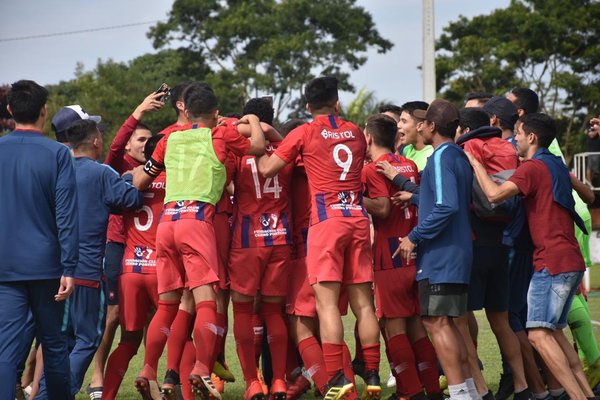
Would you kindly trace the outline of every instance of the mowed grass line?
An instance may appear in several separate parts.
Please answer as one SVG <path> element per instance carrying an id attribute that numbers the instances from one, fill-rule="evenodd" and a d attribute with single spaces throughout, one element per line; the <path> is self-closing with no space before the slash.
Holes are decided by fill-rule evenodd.
<path id="1" fill-rule="evenodd" d="M 501 371 L 501 361 L 497 343 L 482 310 L 475 314 L 479 323 L 478 354 L 484 365 L 484 376 L 492 391 L 496 391 Z M 236 377 L 236 383 L 226 384 L 223 399 L 241 399 L 245 388 L 241 371 L 235 348 L 232 325 L 233 319 L 230 310 L 230 327 L 226 345 L 226 357 L 230 368 Z M 141 348 L 131 362 L 128 371 L 121 386 L 118 397 L 120 399 L 140 399 L 133 385 L 134 380 L 143 365 L 143 348 Z M 389 374 L 389 365 L 385 356 L 384 346 L 382 340 L 382 361 L 380 365 L 382 384 L 384 389 L 382 398 L 387 398 L 394 390 L 384 386 Z M 352 354 L 354 354 L 354 317 L 350 315 L 344 318 L 345 338 Z M 589 298 L 589 304 L 593 320 L 600 321 L 600 292 L 591 292 Z M 600 288 L 600 265 L 592 267 L 591 282 L 592 288 Z M 84 387 L 81 392 L 75 399 L 82 400 L 89 398 L 85 393 L 85 388 L 89 382 L 91 374 L 91 367 L 84 382 Z M 166 358 L 166 350 L 160 361 L 159 368 L 159 379 L 162 379 L 165 370 Z M 593 325 L 597 340 L 600 334 L 600 326 Z M 310 399 L 314 398 L 311 390 L 301 398 Z M 119 333 L 117 333 L 113 346 L 116 347 L 119 339 Z M 357 384 L 362 390 L 362 381 L 357 376 Z M 567 336 L 571 337 L 569 329 L 566 329 Z"/>

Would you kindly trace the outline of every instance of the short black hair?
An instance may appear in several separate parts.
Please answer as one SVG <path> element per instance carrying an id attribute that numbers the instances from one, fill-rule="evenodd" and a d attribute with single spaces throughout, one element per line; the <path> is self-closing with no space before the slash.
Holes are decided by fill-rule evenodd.
<path id="1" fill-rule="evenodd" d="M 479 101 L 485 102 L 490 99 L 494 96 L 492 93 L 486 92 L 470 92 L 469 94 L 468 92 L 466 99 L 467 101 L 472 100 L 481 100 Z"/>
<path id="2" fill-rule="evenodd" d="M 532 113 L 530 114 L 526 114 L 518 120 L 522 123 L 522 128 L 526 134 L 533 133 L 536 135 L 539 147 L 548 148 L 552 142 L 556 138 L 557 130 L 557 126 L 555 120 L 546 114 L 540 113 Z"/>
<path id="3" fill-rule="evenodd" d="M 427 110 L 428 106 L 430 105 L 426 102 L 422 101 L 412 101 L 404 103 L 401 107 L 402 111 L 403 112 L 407 112 L 413 119 L 422 120 L 414 116 L 414 111 L 417 110 Z"/>
<path id="4" fill-rule="evenodd" d="M 338 100 L 338 80 L 334 77 L 328 76 L 326 77 L 319 77 L 312 80 L 306 85 L 304 93 L 306 101 L 312 110 L 317 110 L 328 107 L 333 107 Z"/>
<path id="5" fill-rule="evenodd" d="M 397 124 L 395 120 L 389 116 L 384 114 L 376 114 L 368 118 L 365 129 L 368 134 L 372 136 L 375 144 L 381 147 L 387 148 L 393 152 L 395 148 L 395 142 L 397 131 Z"/>
<path id="6" fill-rule="evenodd" d="M 484 126 L 489 126 L 490 123 L 490 119 L 487 113 L 481 108 L 477 108 L 463 108 L 459 110 L 459 126 L 463 131 L 468 127 L 471 131 Z"/>
<path id="7" fill-rule="evenodd" d="M 206 83 L 192 83 L 184 90 L 184 100 L 185 108 L 191 116 L 189 117 L 197 118 L 210 115 L 212 113 L 218 108 L 218 100 L 212 89 Z"/>
<path id="8" fill-rule="evenodd" d="M 170 91 L 170 102 L 172 107 L 175 111 L 178 116 L 179 111 L 177 108 L 177 104 L 175 104 L 179 101 L 183 101 L 183 95 L 185 91 L 185 89 L 193 82 L 189 81 L 184 81 L 174 86 Z"/>
<path id="9" fill-rule="evenodd" d="M 304 124 L 306 122 L 300 119 L 292 119 L 287 121 L 282 125 L 280 130 L 280 134 L 284 137 L 293 130 L 298 127 Z"/>
<path id="10" fill-rule="evenodd" d="M 148 139 L 145 144 L 144 149 L 144 156 L 147 162 L 150 159 L 158 143 L 165 135 L 163 134 L 158 134 L 148 138 Z"/>
<path id="11" fill-rule="evenodd" d="M 66 133 L 68 141 L 73 149 L 76 149 L 83 146 L 89 145 L 91 140 L 96 136 L 100 134 L 95 121 L 89 119 L 83 120 L 76 121 L 67 129 Z"/>
<path id="12" fill-rule="evenodd" d="M 135 130 L 141 129 L 139 130 L 145 130 L 150 131 L 152 135 L 154 135 L 151 130 L 146 124 L 142 122 L 138 122 L 135 127 Z"/>
<path id="13" fill-rule="evenodd" d="M 515 102 L 516 107 L 523 110 L 525 114 L 533 113 L 537 113 L 539 108 L 539 98 L 535 91 L 528 88 L 514 88 L 511 92 L 516 98 Z"/>
<path id="14" fill-rule="evenodd" d="M 400 116 L 402 112 L 402 108 L 401 107 L 394 104 L 383 104 L 378 108 L 378 112 L 381 113 L 385 113 L 387 112 L 392 113 L 398 116 L 399 117 Z"/>
<path id="15" fill-rule="evenodd" d="M 13 118 L 17 123 L 30 124 L 36 122 L 40 116 L 41 111 L 47 102 L 48 97 L 48 93 L 47 89 L 33 81 L 29 80 L 21 80 L 12 84 L 7 99 L 9 107 L 10 106 Z"/>
<path id="16" fill-rule="evenodd" d="M 257 116 L 260 121 L 268 124 L 273 126 L 274 111 L 273 107 L 271 103 L 268 99 L 264 98 L 252 98 L 246 103 L 243 109 L 243 114 L 253 114 Z"/>

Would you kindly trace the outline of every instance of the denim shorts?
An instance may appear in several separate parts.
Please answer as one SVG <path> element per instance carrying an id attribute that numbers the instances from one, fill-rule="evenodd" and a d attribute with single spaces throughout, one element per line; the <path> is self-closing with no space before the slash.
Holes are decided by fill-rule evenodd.
<path id="1" fill-rule="evenodd" d="M 555 275 L 550 275 L 547 269 L 545 269 L 533 273 L 529 287 L 527 300 L 528 308 L 526 328 L 534 328 L 563 329 L 567 324 L 567 316 L 574 296 L 583 276 L 584 272 L 568 272 Z"/>

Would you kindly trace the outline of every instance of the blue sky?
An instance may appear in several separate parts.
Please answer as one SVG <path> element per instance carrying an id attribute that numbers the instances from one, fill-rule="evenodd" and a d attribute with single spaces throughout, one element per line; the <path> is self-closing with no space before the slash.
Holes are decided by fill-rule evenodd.
<path id="1" fill-rule="evenodd" d="M 154 51 L 146 34 L 150 25 L 73 35 L 14 41 L 1 41 L 3 39 L 80 30 L 164 19 L 173 2 L 166 0 L 16 0 L 0 2 L 0 54 L 0 83 L 11 83 L 20 79 L 31 79 L 43 84 L 50 84 L 73 78 L 77 62 L 82 62 L 86 70 L 93 69 L 99 59 L 105 60 L 110 58 L 116 61 L 127 61 L 145 53 Z M 421 34 L 422 0 L 358 0 L 357 3 L 367 9 L 372 15 L 380 34 L 396 44 L 391 51 L 383 55 L 373 52 L 368 54 L 368 61 L 361 69 L 352 73 L 351 80 L 357 89 L 364 87 L 375 92 L 377 98 L 399 103 L 422 98 L 421 72 L 417 69 L 421 62 Z M 462 14 L 469 17 L 486 13 L 509 5 L 509 0 L 435 0 L 435 25 L 436 38 L 442 32 L 442 28 Z M 341 102 L 348 102 L 355 94 L 343 93 Z"/>

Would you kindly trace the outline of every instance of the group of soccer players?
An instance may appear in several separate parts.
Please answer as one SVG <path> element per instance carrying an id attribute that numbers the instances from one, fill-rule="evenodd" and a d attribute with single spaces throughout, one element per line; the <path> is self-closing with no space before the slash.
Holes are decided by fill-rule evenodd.
<path id="1" fill-rule="evenodd" d="M 441 99 L 429 104 L 419 101 L 383 108 L 361 127 L 340 118 L 337 79 L 323 76 L 307 83 L 304 95 L 312 121 L 291 120 L 277 130 L 273 126 L 273 109 L 268 98 L 250 99 L 239 116 L 221 117 L 215 92 L 207 84 L 184 82 L 172 88 L 170 100 L 178 120 L 155 136 L 142 122 L 144 115 L 164 107 L 164 93 L 150 93 L 119 129 L 104 163 L 128 177 L 144 200 L 110 217 L 104 267 L 109 308 L 104 339 L 90 344 L 91 354 L 96 350 L 96 368 L 88 392 L 91 398 L 116 399 L 125 373 L 145 336 L 144 363 L 134 383 L 143 399 L 220 399 L 226 382 L 235 380 L 225 361 L 229 302 L 233 310 L 233 334 L 245 384 L 244 399 L 297 399 L 313 385 L 323 399 L 358 398 L 354 376 L 364 379 L 363 400 L 380 398 L 380 337 L 397 386 L 392 398 L 441 400 L 438 361 L 448 379 L 451 399 L 493 398 L 481 374 L 476 349 L 476 321 L 467 312 L 485 307 L 506 362 L 505 374 L 513 376 L 515 399 L 542 399 L 579 394 L 555 369 L 555 358 L 546 358 L 544 338 L 530 339 L 546 363 L 549 393 L 535 366 L 532 347 L 521 341 L 524 331 L 523 299 L 533 272 L 533 247 L 521 272 L 508 271 L 513 260 L 501 239 L 509 222 L 475 215 L 470 205 L 474 165 L 477 180 L 478 163 L 502 154 L 510 161 L 496 169 L 516 169 L 520 152 L 513 134 L 521 107 L 506 99 L 485 99 L 489 107 L 459 110 Z M 76 129 L 55 117 L 57 138 L 92 137 L 97 128 L 94 122 Z M 343 317 L 349 306 L 356 318 L 354 360 L 344 340 Z M 264 334 L 271 357 L 269 381 L 265 383 L 259 365 Z M 562 329 L 562 308 L 569 309 L 574 293 L 568 288 L 558 321 L 543 328 Z M 167 347 L 167 371 L 159 384 L 158 362 Z M 117 319 L 121 327 L 120 343 L 108 355 Z M 579 385 L 582 371 L 565 353 Z M 423 263 L 424 252 L 440 261 Z M 524 119 L 520 125 L 537 127 L 542 125 Z M 508 291 L 513 279 L 519 284 L 514 293 Z M 509 326 L 509 310 L 518 322 Z M 86 113 L 78 113 L 75 119 L 90 119 Z M 572 184 L 586 197 L 586 188 Z M 469 159 L 454 141 L 469 151 Z M 594 367 L 600 353 L 588 362 Z M 486 196 L 491 186 L 482 184 Z M 102 318 L 96 324 L 102 332 Z"/>

